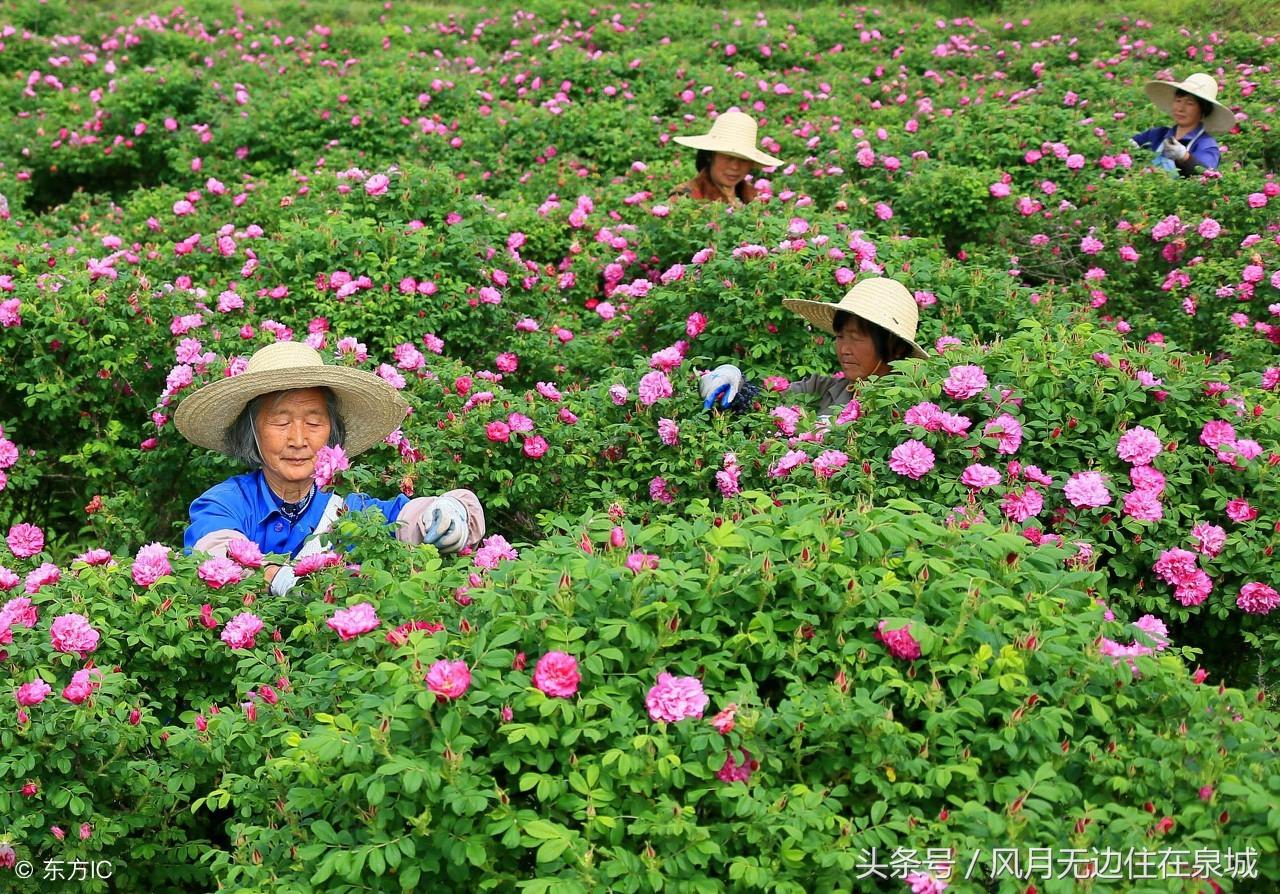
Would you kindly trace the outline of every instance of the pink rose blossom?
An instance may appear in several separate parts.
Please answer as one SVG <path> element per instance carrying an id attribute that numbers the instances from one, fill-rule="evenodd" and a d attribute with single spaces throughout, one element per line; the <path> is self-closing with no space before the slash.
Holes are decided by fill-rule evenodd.
<path id="1" fill-rule="evenodd" d="M 1112 499 L 1106 487 L 1106 476 L 1099 472 L 1087 471 L 1073 474 L 1064 487 L 1064 492 L 1071 504 L 1077 508 L 1096 508 L 1110 504 Z"/>
<path id="2" fill-rule="evenodd" d="M 263 555 L 257 544 L 243 538 L 232 540 L 227 546 L 228 556 L 235 562 L 248 568 L 259 568 L 263 563 Z"/>
<path id="3" fill-rule="evenodd" d="M 342 640 L 346 641 L 376 629 L 380 623 L 373 605 L 367 602 L 363 602 L 356 605 L 335 611 L 334 615 L 326 621 L 328 627 L 337 632 Z"/>
<path id="4" fill-rule="evenodd" d="M 537 663 L 532 680 L 534 686 L 550 697 L 570 698 L 577 693 L 580 681 L 580 675 L 576 658 L 561 651 L 552 651 L 542 656 Z"/>
<path id="5" fill-rule="evenodd" d="M 517 559 L 519 555 L 518 551 L 501 535 L 492 535 L 484 540 L 480 548 L 476 550 L 472 560 L 475 566 L 491 570 L 497 567 L 500 562 Z"/>
<path id="6" fill-rule="evenodd" d="M 902 420 L 908 425 L 921 427 L 928 431 L 937 431 L 940 426 L 939 418 L 942 412 L 939 406 L 931 402 L 921 402 L 907 409 Z"/>
<path id="7" fill-rule="evenodd" d="M 738 708 L 737 703 L 731 703 L 714 716 L 710 722 L 713 727 L 722 735 L 728 735 L 733 729 L 735 725 L 735 718 Z"/>
<path id="8" fill-rule="evenodd" d="M 950 885 L 944 878 L 937 878 L 928 872 L 920 871 L 913 871 L 908 873 L 903 877 L 903 881 L 909 886 L 911 894 L 943 894 Z"/>
<path id="9" fill-rule="evenodd" d="M 825 450 L 813 459 L 812 466 L 815 476 L 824 479 L 829 479 L 835 474 L 837 470 L 846 466 L 849 460 L 847 454 L 839 450 Z"/>
<path id="10" fill-rule="evenodd" d="M 1137 490 L 1126 494 L 1123 496 L 1124 514 L 1139 521 L 1159 521 L 1163 516 L 1163 508 L 1157 496 L 1150 490 Z"/>
<path id="11" fill-rule="evenodd" d="M 548 442 L 541 435 L 533 435 L 525 439 L 522 446 L 522 451 L 524 455 L 532 459 L 539 459 L 544 456 L 548 449 Z"/>
<path id="12" fill-rule="evenodd" d="M 975 463 L 968 466 L 961 475 L 961 482 L 972 489 L 977 490 L 997 485 L 1001 480 L 1001 475 L 996 469 L 989 466 Z"/>
<path id="13" fill-rule="evenodd" d="M 807 463 L 809 459 L 808 455 L 803 451 L 795 450 L 790 450 L 768 469 L 768 476 L 775 478 L 786 477 L 796 468 Z"/>
<path id="14" fill-rule="evenodd" d="M 1102 251 L 1104 247 L 1104 242 L 1091 235 L 1087 235 L 1081 241 L 1079 247 L 1081 252 L 1087 255 L 1095 255 Z"/>
<path id="15" fill-rule="evenodd" d="M 26 523 L 11 526 L 7 538 L 7 543 L 10 550 L 15 557 L 26 558 L 36 555 L 43 550 L 45 542 L 44 532 L 37 526 Z"/>
<path id="16" fill-rule="evenodd" d="M 50 627 L 51 642 L 54 649 L 60 652 L 78 654 L 82 659 L 97 649 L 100 638 L 99 633 L 91 626 L 87 618 L 77 613 L 70 613 L 55 618 Z"/>
<path id="17" fill-rule="evenodd" d="M 1212 449 L 1235 440 L 1235 429 L 1231 424 L 1221 420 L 1212 420 L 1204 424 L 1199 437 L 1200 443 Z"/>
<path id="18" fill-rule="evenodd" d="M 743 762 L 738 762 L 737 758 L 732 751 L 727 752 L 724 764 L 716 773 L 717 779 L 725 783 L 740 782 L 748 782 L 753 772 L 759 768 L 759 762 L 751 758 L 750 752 L 744 748 L 740 750 Z"/>
<path id="19" fill-rule="evenodd" d="M 19 706 L 28 707 L 41 703 L 52 691 L 52 687 L 41 678 L 30 682 L 22 684 L 16 691 L 15 697 Z"/>
<path id="20" fill-rule="evenodd" d="M 256 635 L 263 629 L 263 622 L 258 616 L 250 612 L 241 612 L 229 621 L 223 629 L 220 639 L 232 649 L 246 649 L 254 647 Z"/>
<path id="21" fill-rule="evenodd" d="M 34 594 L 38 592 L 44 587 L 58 583 L 61 577 L 61 572 L 57 565 L 46 562 L 29 572 L 24 581 L 24 589 L 27 594 Z"/>
<path id="22" fill-rule="evenodd" d="M 943 391 L 951 397 L 960 400 L 971 398 L 983 392 L 988 386 L 989 382 L 984 370 L 980 366 L 970 365 L 962 365 L 951 368 L 949 377 L 943 383 Z"/>
<path id="23" fill-rule="evenodd" d="M 1212 590 L 1212 581 L 1204 570 L 1196 570 L 1190 579 L 1176 586 L 1174 596 L 1183 606 L 1195 606 L 1204 602 Z"/>
<path id="24" fill-rule="evenodd" d="M 1120 459 L 1135 465 L 1149 465 L 1152 461 L 1162 451 L 1163 446 L 1158 436 L 1150 430 L 1140 425 L 1125 432 L 1120 438 L 1117 445 L 1116 452 Z"/>
<path id="25" fill-rule="evenodd" d="M 893 448 L 889 465 L 890 469 L 898 474 L 918 480 L 935 467 L 935 456 L 932 450 L 917 439 L 911 439 Z"/>
<path id="26" fill-rule="evenodd" d="M 1237 523 L 1244 523 L 1256 519 L 1258 515 L 1258 510 L 1250 505 L 1246 499 L 1242 498 L 1236 498 L 1229 501 L 1226 506 L 1226 513 L 1231 520 Z"/>
<path id="27" fill-rule="evenodd" d="M 674 446 L 678 444 L 679 440 L 679 428 L 677 424 L 674 420 L 667 418 L 660 418 L 658 424 L 658 431 L 661 442 L 666 446 Z"/>
<path id="28" fill-rule="evenodd" d="M 323 551 L 297 560 L 292 567 L 296 578 L 302 578 L 326 568 L 335 567 L 342 564 L 342 557 L 331 551 Z"/>
<path id="29" fill-rule="evenodd" d="M 11 599 L 0 610 L 0 627 L 17 626 L 32 629 L 38 622 L 38 611 L 29 598 L 24 596 Z"/>
<path id="30" fill-rule="evenodd" d="M 170 548 L 158 543 L 153 543 L 140 548 L 135 558 L 131 571 L 132 578 L 137 585 L 144 587 L 149 587 L 162 577 L 171 574 L 172 569 L 168 559 Z"/>
<path id="31" fill-rule="evenodd" d="M 778 406 L 770 412 L 776 426 L 781 433 L 790 437 L 796 434 L 797 426 L 804 413 L 798 406 Z"/>
<path id="32" fill-rule="evenodd" d="M 1196 548 L 1199 553 L 1211 557 L 1215 557 L 1220 554 L 1226 543 L 1226 532 L 1221 526 L 1206 523 L 1199 523 L 1192 528 L 1191 536 L 1196 542 Z"/>
<path id="33" fill-rule="evenodd" d="M 638 386 L 638 393 L 640 401 L 644 406 L 650 406 L 659 400 L 672 396 L 673 390 L 671 382 L 661 370 L 654 370 L 642 377 Z"/>
<path id="34" fill-rule="evenodd" d="M 657 555 L 640 552 L 634 552 L 628 555 L 624 563 L 625 567 L 637 574 L 644 570 L 653 570 L 658 568 L 659 564 L 659 558 Z"/>
<path id="35" fill-rule="evenodd" d="M 1243 611 L 1252 614 L 1267 615 L 1280 604 L 1280 596 L 1275 589 L 1260 582 L 1249 582 L 1242 587 L 1237 597 L 1236 604 Z"/>
<path id="36" fill-rule="evenodd" d="M 486 427 L 486 436 L 488 440 L 493 442 L 504 443 L 510 440 L 511 431 L 507 423 L 500 421 L 491 421 Z"/>
<path id="37" fill-rule="evenodd" d="M 86 668 L 75 672 L 70 682 L 62 692 L 62 696 L 68 701 L 74 704 L 81 704 L 90 697 L 95 690 L 101 685 L 100 680 L 102 672 L 96 668 Z"/>
<path id="38" fill-rule="evenodd" d="M 1036 488 L 1030 487 L 1020 491 L 1010 491 L 1000 503 L 1000 511 L 1004 513 L 1007 518 L 1020 524 L 1039 514 L 1044 506 L 1044 499 Z"/>
<path id="39" fill-rule="evenodd" d="M 1202 220 L 1197 229 L 1198 234 L 1203 238 L 1207 240 L 1212 240 L 1218 237 L 1221 232 L 1221 226 L 1217 221 L 1212 218 L 1206 218 Z"/>
<path id="40" fill-rule="evenodd" d="M 1164 582 L 1176 586 L 1191 580 L 1198 569 L 1196 554 L 1180 548 L 1171 548 L 1163 551 L 1154 564 L 1152 569 Z"/>
<path id="41" fill-rule="evenodd" d="M 876 631 L 876 638 L 883 642 L 891 655 L 902 660 L 913 661 L 920 658 L 922 654 L 920 644 L 911 634 L 909 624 L 897 630 L 886 630 L 887 620 L 881 620 Z"/>
<path id="42" fill-rule="evenodd" d="M 1161 620 L 1150 614 L 1146 614 L 1131 625 L 1152 641 L 1151 646 L 1156 651 L 1163 651 L 1169 643 L 1169 638 L 1167 626 Z"/>
<path id="43" fill-rule="evenodd" d="M 445 701 L 460 698 L 467 690 L 471 683 L 471 673 L 465 661 L 450 661 L 446 659 L 439 659 L 432 665 L 425 677 L 429 689 L 436 694 L 438 700 Z"/>
<path id="44" fill-rule="evenodd" d="M 997 441 L 997 454 L 1010 455 L 1016 453 L 1020 447 L 1023 436 L 1022 426 L 1017 419 L 1009 414 L 1005 413 L 986 423 L 983 430 L 983 437 L 994 437 Z"/>
<path id="45" fill-rule="evenodd" d="M 726 453 L 723 457 L 723 468 L 715 475 L 717 487 L 725 498 L 736 496 L 740 491 L 740 471 L 735 453 Z"/>
<path id="46" fill-rule="evenodd" d="M 646 703 L 651 720 L 671 723 L 675 723 L 684 719 L 702 716 L 709 702 L 701 683 L 695 676 L 675 677 L 665 671 L 658 674 L 656 683 L 646 694 Z"/>
<path id="47" fill-rule="evenodd" d="M 199 565 L 197 572 L 199 578 L 211 588 L 216 590 L 239 582 L 245 577 L 245 571 L 240 565 L 228 558 L 216 557 L 207 560 Z"/>
<path id="48" fill-rule="evenodd" d="M 667 504 L 673 503 L 675 498 L 675 493 L 666 480 L 660 476 L 656 476 L 651 481 L 649 487 L 650 498 L 656 502 Z"/>

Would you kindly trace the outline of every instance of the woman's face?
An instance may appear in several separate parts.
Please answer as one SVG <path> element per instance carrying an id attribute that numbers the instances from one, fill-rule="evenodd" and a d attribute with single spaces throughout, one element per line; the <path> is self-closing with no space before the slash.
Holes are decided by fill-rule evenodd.
<path id="1" fill-rule="evenodd" d="M 743 180 L 750 171 L 752 163 L 746 159 L 722 153 L 715 153 L 709 168 L 709 176 L 713 183 L 722 190 L 731 191 Z"/>
<path id="2" fill-rule="evenodd" d="M 1196 97 L 1183 93 L 1175 95 L 1172 107 L 1173 118 L 1177 126 L 1181 128 L 1193 128 L 1200 123 L 1202 115 L 1199 103 Z"/>
<path id="3" fill-rule="evenodd" d="M 308 388 L 267 396 L 258 411 L 254 423 L 265 474 L 270 485 L 284 485 L 292 491 L 310 480 L 314 474 L 317 451 L 328 442 L 331 426 L 325 392 L 318 388 Z"/>
<path id="4" fill-rule="evenodd" d="M 838 361 L 847 379 L 852 382 L 867 378 L 872 375 L 883 375 L 889 372 L 889 368 L 877 351 L 869 330 L 855 317 L 850 317 L 836 337 L 835 345 Z"/>

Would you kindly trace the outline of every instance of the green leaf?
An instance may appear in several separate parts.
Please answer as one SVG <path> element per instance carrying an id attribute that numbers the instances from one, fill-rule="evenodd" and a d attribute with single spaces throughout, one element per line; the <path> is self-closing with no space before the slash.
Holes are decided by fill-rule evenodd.
<path id="1" fill-rule="evenodd" d="M 570 845 L 569 839 L 565 838 L 557 838 L 544 841 L 537 851 L 536 860 L 537 863 L 547 863 L 557 860 Z"/>

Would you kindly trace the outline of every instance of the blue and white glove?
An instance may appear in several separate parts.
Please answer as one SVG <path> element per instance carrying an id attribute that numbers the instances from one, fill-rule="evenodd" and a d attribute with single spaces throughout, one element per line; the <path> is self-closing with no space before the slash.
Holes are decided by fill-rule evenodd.
<path id="1" fill-rule="evenodd" d="M 441 496 L 434 501 L 420 519 L 423 543 L 434 545 L 442 555 L 456 553 L 466 545 L 469 533 L 468 514 L 464 505 L 454 497 Z"/>
<path id="2" fill-rule="evenodd" d="M 1189 154 L 1187 147 L 1178 141 L 1170 137 L 1163 142 L 1160 148 L 1160 154 L 1176 162 L 1180 162 L 1186 159 Z"/>
<path id="3" fill-rule="evenodd" d="M 728 408 L 736 397 L 744 382 L 743 375 L 739 368 L 731 364 L 724 364 L 702 376 L 699 383 L 700 396 L 704 399 L 704 409 L 711 409 L 717 400 L 721 400 L 721 408 Z"/>

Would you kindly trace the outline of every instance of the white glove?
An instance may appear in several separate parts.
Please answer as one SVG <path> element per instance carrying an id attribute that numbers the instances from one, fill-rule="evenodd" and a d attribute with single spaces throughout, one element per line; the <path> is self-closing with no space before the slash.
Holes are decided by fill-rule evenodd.
<path id="1" fill-rule="evenodd" d="M 270 594 L 278 596 L 286 595 L 297 581 L 292 565 L 283 565 L 278 570 L 270 583 Z M 310 536 L 294 558 L 294 562 L 330 549 L 330 544 L 325 534 Z"/>
<path id="2" fill-rule="evenodd" d="M 456 553 L 466 545 L 469 533 L 468 514 L 464 505 L 454 497 L 442 496 L 437 498 L 425 512 L 419 521 L 422 531 L 422 543 L 435 545 L 442 554 Z"/>
<path id="3" fill-rule="evenodd" d="M 1129 146 L 1135 149 L 1142 149 L 1143 147 L 1135 140 L 1131 138 L 1128 142 Z"/>
<path id="4" fill-rule="evenodd" d="M 736 397 L 743 383 L 743 375 L 739 368 L 731 364 L 724 364 L 702 376 L 699 383 L 700 396 L 704 399 L 704 409 L 711 409 L 717 400 L 723 398 L 721 407 L 727 408 Z"/>
<path id="5" fill-rule="evenodd" d="M 1167 138 L 1162 144 L 1160 150 L 1160 154 L 1177 162 L 1185 160 L 1189 156 L 1188 148 L 1173 138 Z"/>
<path id="6" fill-rule="evenodd" d="M 279 596 L 285 596 L 294 585 L 297 580 L 291 565 L 280 566 L 272 579 L 269 590 L 272 595 Z"/>

